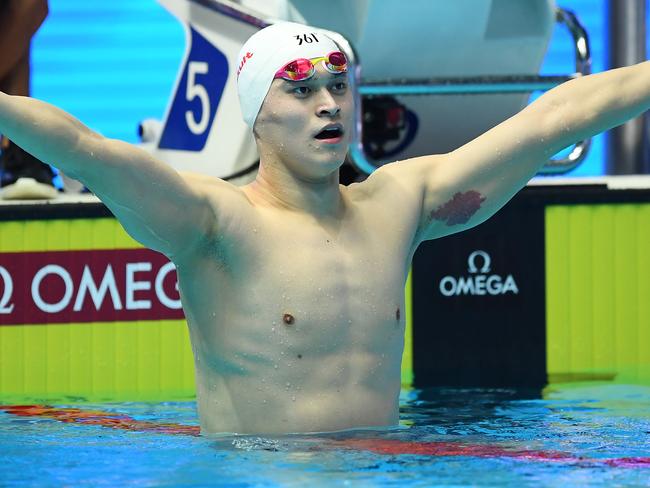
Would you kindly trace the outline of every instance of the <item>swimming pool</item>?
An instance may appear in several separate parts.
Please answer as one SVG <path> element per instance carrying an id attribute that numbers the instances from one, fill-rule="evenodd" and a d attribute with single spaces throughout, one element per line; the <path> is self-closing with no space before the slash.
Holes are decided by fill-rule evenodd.
<path id="1" fill-rule="evenodd" d="M 421 486 L 446 485 L 573 486 L 586 483 L 590 486 L 645 486 L 650 483 L 650 386 L 596 385 L 548 388 L 544 392 L 527 390 L 451 389 L 402 390 L 400 428 L 386 431 L 360 431 L 322 435 L 293 435 L 277 437 L 241 436 L 209 439 L 196 435 L 197 415 L 194 401 L 163 403 L 56 403 L 56 409 L 36 409 L 34 415 L 0 412 L 0 486 L 9 486 L 265 486 Z"/>

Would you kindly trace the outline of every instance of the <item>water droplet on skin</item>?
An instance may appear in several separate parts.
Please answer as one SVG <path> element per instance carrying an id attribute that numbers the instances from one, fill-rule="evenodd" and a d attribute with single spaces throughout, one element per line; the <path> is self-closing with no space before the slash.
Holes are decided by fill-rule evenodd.
<path id="1" fill-rule="evenodd" d="M 295 395 L 291 397 L 292 401 L 294 401 L 295 403 L 296 399 Z"/>
<path id="2" fill-rule="evenodd" d="M 274 366 L 274 369 L 278 369 L 278 365 L 276 363 Z"/>
<path id="3" fill-rule="evenodd" d="M 286 386 L 287 388 L 291 386 L 292 385 L 288 382 L 287 381 Z"/>
<path id="4" fill-rule="evenodd" d="M 265 399 L 263 399 L 262 403 L 265 404 L 267 403 L 267 400 Z"/>
<path id="5" fill-rule="evenodd" d="M 273 332 L 275 332 L 276 329 L 274 328 L 276 327 L 272 327 L 271 330 Z"/>

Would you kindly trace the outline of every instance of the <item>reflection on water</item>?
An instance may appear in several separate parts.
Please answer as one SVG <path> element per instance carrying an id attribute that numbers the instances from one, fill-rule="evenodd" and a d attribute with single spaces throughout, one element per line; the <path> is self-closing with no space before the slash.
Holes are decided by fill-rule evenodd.
<path id="1" fill-rule="evenodd" d="M 124 484 L 158 485 L 265 486 L 330 486 L 334 484 L 413 486 L 429 486 L 437 484 L 504 484 L 516 486 L 587 483 L 591 486 L 642 485 L 650 478 L 650 388 L 640 386 L 576 384 L 548 387 L 544 391 L 447 389 L 404 390 L 401 397 L 401 428 L 384 431 L 364 430 L 312 435 L 195 437 L 191 434 L 198 421 L 194 402 L 60 405 L 32 416 L 0 411 L 0 485 L 22 484 L 44 486 L 74 485 L 113 486 Z M 164 424 L 167 430 L 152 428 Z"/>

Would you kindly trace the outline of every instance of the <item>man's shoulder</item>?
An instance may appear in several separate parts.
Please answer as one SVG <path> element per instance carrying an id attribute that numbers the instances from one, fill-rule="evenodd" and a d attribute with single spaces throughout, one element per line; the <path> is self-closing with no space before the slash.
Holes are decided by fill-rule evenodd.
<path id="1" fill-rule="evenodd" d="M 235 222 L 240 222 L 242 219 L 247 220 L 254 218 L 253 206 L 251 202 L 244 191 L 243 187 L 237 186 L 229 182 L 214 176 L 190 172 L 181 172 L 180 174 L 195 193 L 207 203 L 211 209 L 213 216 L 217 223 L 218 232 L 220 235 Z"/>
<path id="2" fill-rule="evenodd" d="M 212 201 L 217 201 L 223 203 L 230 200 L 239 200 L 243 203 L 247 202 L 246 196 L 241 188 L 229 182 L 214 176 L 192 172 L 181 171 L 180 174 L 187 184 L 196 192 Z"/>
<path id="3" fill-rule="evenodd" d="M 197 189 L 213 187 L 214 188 L 219 187 L 228 189 L 229 188 L 236 189 L 237 187 L 229 182 L 212 175 L 187 171 L 179 171 L 179 173 L 185 181 L 193 187 Z"/>
<path id="4" fill-rule="evenodd" d="M 417 157 L 385 164 L 381 166 L 362 182 L 353 184 L 348 187 L 351 193 L 365 199 L 372 199 L 377 198 L 381 200 L 395 196 L 407 194 L 416 194 L 423 183 L 431 174 L 435 166 L 444 159 L 444 155 L 430 155 L 432 156 Z"/>

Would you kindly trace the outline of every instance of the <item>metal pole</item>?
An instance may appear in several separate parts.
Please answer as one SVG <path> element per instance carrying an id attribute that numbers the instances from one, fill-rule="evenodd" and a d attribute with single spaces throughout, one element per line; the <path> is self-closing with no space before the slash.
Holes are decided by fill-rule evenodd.
<path id="1" fill-rule="evenodd" d="M 614 68 L 627 66 L 646 60 L 646 0 L 608 0 L 608 68 Z M 646 116 L 644 115 L 610 131 L 607 136 L 607 174 L 637 174 L 650 172 L 648 167 L 646 121 Z"/>

